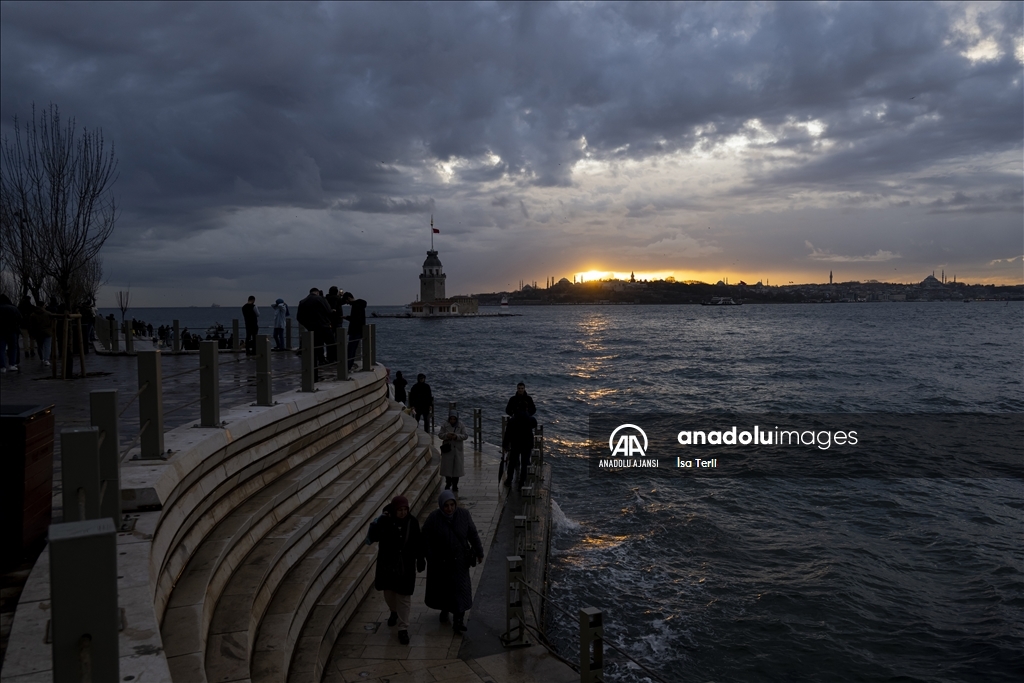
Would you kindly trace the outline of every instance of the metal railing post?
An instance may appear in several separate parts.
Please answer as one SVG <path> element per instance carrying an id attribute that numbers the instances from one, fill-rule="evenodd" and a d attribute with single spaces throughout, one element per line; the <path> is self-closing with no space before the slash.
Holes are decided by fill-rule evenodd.
<path id="1" fill-rule="evenodd" d="M 285 346 L 286 349 L 291 350 L 292 348 L 292 320 L 290 317 L 286 317 L 285 324 L 285 337 L 286 341 Z"/>
<path id="2" fill-rule="evenodd" d="M 508 420 L 508 416 L 503 415 L 501 419 L 501 443 L 504 444 L 504 438 L 507 426 Z"/>
<path id="3" fill-rule="evenodd" d="M 256 389 L 257 397 L 256 406 L 270 406 L 274 405 L 272 394 L 271 344 L 269 335 L 257 335 L 256 340 L 257 361 L 256 376 Z"/>
<path id="4" fill-rule="evenodd" d="M 377 349 L 376 328 L 376 323 L 368 325 L 369 330 L 370 348 L 370 360 L 371 366 L 377 366 L 376 353 Z"/>
<path id="5" fill-rule="evenodd" d="M 51 622 L 51 646 L 54 681 L 119 681 L 119 629 L 121 620 L 118 605 L 117 578 L 116 527 L 108 518 L 51 525 L 49 531 Z"/>
<path id="6" fill-rule="evenodd" d="M 312 331 L 303 331 L 301 338 L 302 353 L 301 358 L 301 392 L 311 392 L 315 391 L 315 376 L 314 335 Z"/>
<path id="7" fill-rule="evenodd" d="M 590 607 L 584 607 L 579 610 L 580 624 L 580 683 L 603 683 L 603 611 Z"/>
<path id="8" fill-rule="evenodd" d="M 239 330 L 239 319 L 232 319 L 232 351 L 238 353 L 241 349 Z"/>
<path id="9" fill-rule="evenodd" d="M 119 353 L 120 349 L 120 340 L 118 336 L 116 320 L 110 319 L 108 322 L 108 327 L 111 340 L 111 347 L 113 352 Z"/>
<path id="10" fill-rule="evenodd" d="M 99 448 L 99 431 L 96 426 L 63 429 L 60 434 L 62 469 L 62 489 L 63 521 L 70 522 L 99 519 L 100 515 L 100 494 L 101 482 Z"/>
<path id="11" fill-rule="evenodd" d="M 371 370 L 371 352 L 368 326 L 364 325 L 361 343 L 362 359 L 362 371 L 366 372 Z"/>
<path id="12" fill-rule="evenodd" d="M 116 529 L 120 529 L 121 519 L 120 468 L 118 416 L 117 405 L 118 390 L 100 390 L 90 392 L 90 422 L 98 431 L 100 490 L 100 516 L 111 518 Z"/>
<path id="13" fill-rule="evenodd" d="M 179 320 L 172 320 L 173 329 L 172 346 L 173 353 L 177 354 L 181 352 L 182 348 L 180 324 Z"/>
<path id="14" fill-rule="evenodd" d="M 338 380 L 344 381 L 349 379 L 347 350 L 348 342 L 348 337 L 346 328 L 339 326 L 337 329 L 337 353 L 338 363 L 337 368 L 338 372 L 337 374 Z"/>
<path id="15" fill-rule="evenodd" d="M 134 353 L 134 335 L 131 327 L 131 323 L 125 321 L 123 325 L 123 331 L 125 338 L 125 347 L 126 353 Z"/>
<path id="16" fill-rule="evenodd" d="M 141 436 L 140 444 L 141 448 L 140 459 L 162 459 L 164 455 L 164 445 L 161 354 L 159 350 L 138 352 L 138 385 L 141 391 L 139 398 L 139 421 Z"/>
<path id="17" fill-rule="evenodd" d="M 200 346 L 200 427 L 220 427 L 219 374 L 219 343 L 215 340 L 202 340 Z"/>
<path id="18" fill-rule="evenodd" d="M 478 408 L 473 410 L 473 444 L 475 450 L 482 450 L 482 409 Z"/>
<path id="19" fill-rule="evenodd" d="M 518 556 L 507 556 L 506 585 L 507 589 L 506 612 L 506 629 L 505 636 L 508 640 L 502 640 L 505 647 L 524 646 L 529 643 L 526 637 L 525 618 L 523 606 L 524 580 L 524 570 L 522 558 Z"/>

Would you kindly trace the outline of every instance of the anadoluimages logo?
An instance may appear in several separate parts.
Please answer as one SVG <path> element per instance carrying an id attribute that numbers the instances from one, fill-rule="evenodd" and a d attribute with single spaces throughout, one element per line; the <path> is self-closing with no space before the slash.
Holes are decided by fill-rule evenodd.
<path id="1" fill-rule="evenodd" d="M 648 438 L 643 429 L 633 424 L 622 424 L 613 431 L 609 439 L 609 447 L 612 457 L 619 456 L 632 458 L 637 457 L 641 458 L 645 457 L 648 446 Z M 643 445 L 641 446 L 638 436 L 642 437 Z M 622 433 L 616 442 L 616 436 Z"/>

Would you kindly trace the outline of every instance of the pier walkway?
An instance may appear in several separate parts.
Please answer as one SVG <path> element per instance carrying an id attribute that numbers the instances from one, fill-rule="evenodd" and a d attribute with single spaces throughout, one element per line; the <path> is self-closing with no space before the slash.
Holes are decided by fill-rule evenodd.
<path id="1" fill-rule="evenodd" d="M 119 665 L 121 680 L 182 682 L 411 681 L 557 682 L 578 680 L 579 675 L 540 647 L 460 656 L 465 643 L 494 636 L 467 613 L 468 634 L 456 635 L 422 604 L 422 574 L 414 597 L 409 647 L 398 644 L 396 632 L 386 626 L 387 609 L 372 585 L 376 548 L 361 544 L 368 523 L 394 494 L 405 493 L 421 520 L 434 509 L 439 484 L 437 443 L 387 397 L 383 367 L 375 366 L 344 381 L 318 383 L 316 393 L 296 391 L 297 378 L 286 373 L 297 362 L 292 354 L 274 354 L 274 406 L 249 404 L 255 391 L 250 358 L 221 364 L 221 381 L 238 388 L 222 411 L 222 428 L 198 428 L 195 384 L 181 379 L 197 361 L 196 356 L 164 356 L 163 376 L 180 380 L 164 383 L 163 396 L 176 413 L 165 422 L 166 460 L 134 460 L 140 449 L 131 444 L 140 427 L 127 410 L 119 428 L 122 506 L 130 528 L 117 534 L 117 594 L 122 613 Z M 0 383 L 4 403 L 54 405 L 58 435 L 62 428 L 89 425 L 89 391 L 116 388 L 129 397 L 138 385 L 134 358 L 91 356 L 88 379 L 67 381 L 44 379 L 48 369 L 28 367 Z M 50 603 L 50 556 L 44 551 L 32 568 L 19 600 L 2 671 L 2 681 L 52 681 L 52 645 L 48 643 Z M 467 475 L 460 483 L 460 503 L 473 513 L 489 560 L 472 571 L 474 591 L 495 560 L 503 566 L 506 547 L 493 544 L 501 524 L 506 495 L 497 483 L 498 452 L 488 444 L 478 453 L 466 444 Z M 61 455 L 56 438 L 53 520 L 61 521 Z"/>

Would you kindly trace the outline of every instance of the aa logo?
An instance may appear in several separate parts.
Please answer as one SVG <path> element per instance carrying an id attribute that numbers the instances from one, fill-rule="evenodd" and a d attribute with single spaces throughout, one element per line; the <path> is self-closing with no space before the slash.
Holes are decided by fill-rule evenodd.
<path id="1" fill-rule="evenodd" d="M 644 458 L 648 447 L 648 439 L 644 430 L 634 424 L 623 424 L 616 428 L 611 434 L 609 441 L 609 447 L 612 456 L 637 457 Z M 619 434 L 617 442 L 615 436 Z M 642 437 L 642 447 L 640 441 Z"/>

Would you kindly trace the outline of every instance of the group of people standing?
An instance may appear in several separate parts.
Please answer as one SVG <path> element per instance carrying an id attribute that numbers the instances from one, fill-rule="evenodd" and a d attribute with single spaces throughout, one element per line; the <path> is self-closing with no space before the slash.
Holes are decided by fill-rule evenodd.
<path id="1" fill-rule="evenodd" d="M 34 304 L 30 296 L 25 294 L 16 307 L 8 296 L 0 294 L 0 372 L 17 371 L 23 360 L 37 356 L 43 366 L 49 366 L 52 351 L 53 321 L 57 317 L 59 333 L 63 330 L 63 315 L 70 311 L 52 298 L 45 304 Z M 84 352 L 88 352 L 88 343 L 92 337 L 96 316 L 95 303 L 87 300 L 75 312 L 81 315 L 84 340 L 87 344 Z M 72 335 L 70 340 L 76 353 L 78 348 L 77 335 Z"/>
<path id="2" fill-rule="evenodd" d="M 337 358 L 337 338 L 336 331 L 346 320 L 348 339 L 346 357 L 350 370 L 355 368 L 355 356 L 362 338 L 365 326 L 367 301 L 357 298 L 350 292 L 343 292 L 336 286 L 331 286 L 326 295 L 317 287 L 310 288 L 308 295 L 299 303 L 295 316 L 299 324 L 314 334 L 315 360 L 317 365 L 336 362 Z M 256 355 L 256 338 L 259 332 L 260 312 L 254 296 L 249 296 L 246 304 L 241 307 L 245 328 L 245 349 L 247 355 Z M 285 336 L 286 319 L 291 316 L 290 309 L 283 299 L 279 298 L 270 306 L 273 312 L 273 334 L 276 352 L 287 350 Z M 344 312 L 344 306 L 349 306 L 348 316 Z"/>

